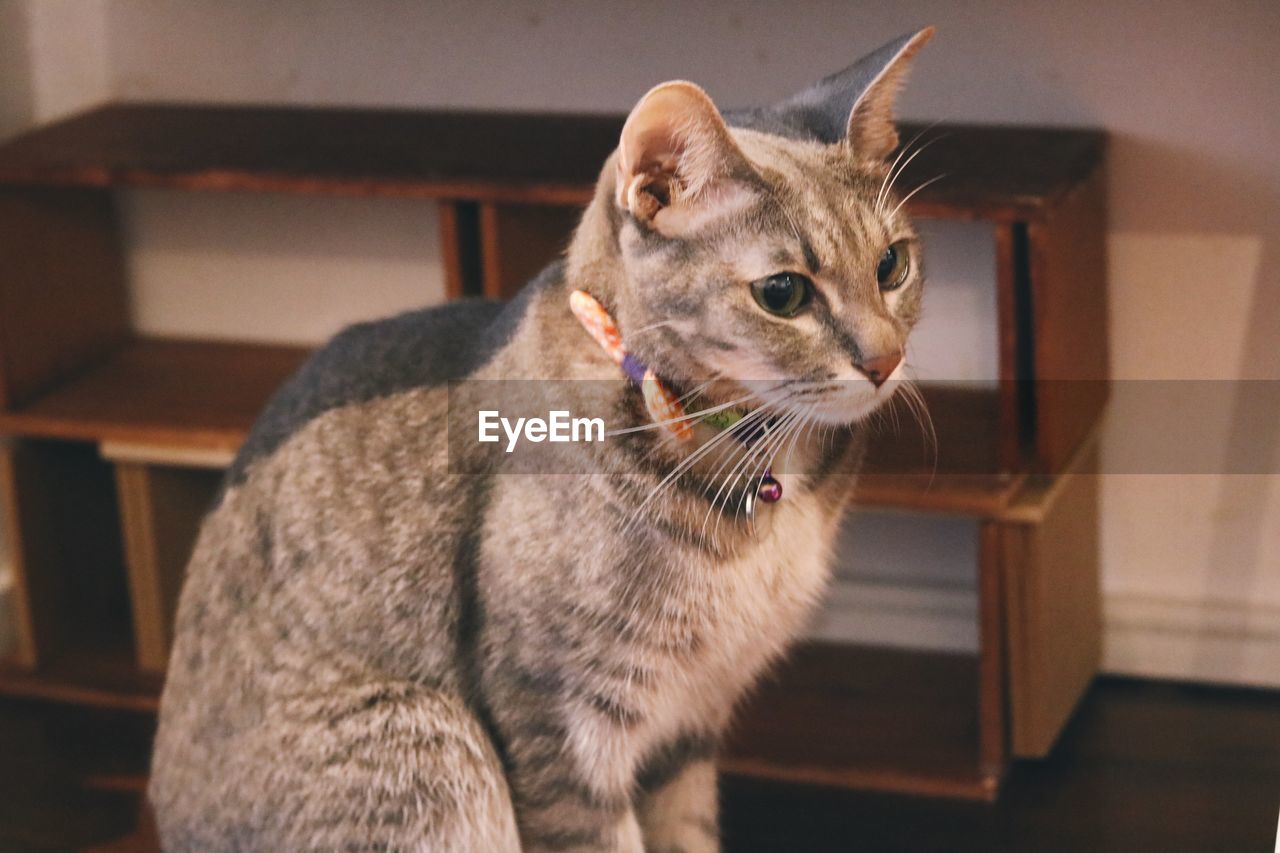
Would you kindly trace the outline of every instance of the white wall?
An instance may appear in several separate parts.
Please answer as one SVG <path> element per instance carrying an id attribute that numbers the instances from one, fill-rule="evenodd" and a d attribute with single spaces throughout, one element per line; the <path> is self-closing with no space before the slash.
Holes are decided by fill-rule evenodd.
<path id="1" fill-rule="evenodd" d="M 721 104 L 753 103 L 785 94 L 892 36 L 927 22 L 940 34 L 923 55 L 903 103 L 906 117 L 1103 126 L 1113 133 L 1110 184 L 1113 364 L 1118 377 L 1280 378 L 1280 251 L 1280 112 L 1273 88 L 1280 72 L 1280 4 L 1268 1 L 1072 4 L 1057 2 L 835 2 L 683 3 L 323 2 L 312 0 L 159 3 L 152 0 L 27 0 L 27 5 L 85 9 L 62 43 L 36 38 L 37 115 L 47 116 L 104 85 L 112 96 L 130 98 L 622 111 L 652 83 L 677 76 L 699 81 Z M 1103 549 L 1109 667 L 1117 670 L 1280 684 L 1280 506 L 1275 477 L 1109 476 L 1104 486 Z M 440 292 L 430 212 L 405 212 L 404 219 L 340 202 L 238 201 L 144 197 L 127 201 L 141 324 L 239 335 L 262 317 L 218 315 L 221 288 L 280 289 L 256 308 L 277 313 L 298 302 L 285 336 L 308 339 L 369 308 L 363 297 L 386 285 L 389 295 L 378 311 L 433 298 Z M 1257 459 L 1260 471 L 1277 468 L 1280 438 L 1242 426 L 1257 406 L 1244 395 L 1220 412 L 1177 412 L 1178 417 L 1215 416 L 1239 446 L 1234 458 Z M 876 602 L 894 535 L 873 547 L 880 524 L 866 521 L 858 541 L 866 556 L 847 571 L 857 600 Z M 920 609 L 965 607 L 955 585 L 967 570 L 941 571 L 923 586 Z M 949 289 L 929 306 L 932 318 L 989 311 L 981 293 Z M 334 267 L 326 273 L 308 251 L 317 232 L 344 234 Z M 1136 415 L 1119 409 L 1110 417 L 1103 450 L 1115 459 Z M 326 308 L 318 321 L 297 294 L 301 277 L 316 277 Z M 904 616 L 899 635 L 964 646 L 950 627 L 923 634 Z M 956 339 L 976 354 L 991 345 L 962 323 Z M 364 273 L 349 302 L 337 278 Z M 960 253 L 956 269 L 979 269 L 985 261 Z M 270 225 L 246 242 L 247 221 Z M 92 45 L 68 50 L 66 40 L 84 38 Z M 231 221 L 222 221 L 222 206 L 237 207 Z"/>

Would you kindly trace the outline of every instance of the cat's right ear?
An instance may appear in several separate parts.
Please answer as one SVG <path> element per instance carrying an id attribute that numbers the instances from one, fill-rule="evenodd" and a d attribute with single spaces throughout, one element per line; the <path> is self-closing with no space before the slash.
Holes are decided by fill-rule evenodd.
<path id="1" fill-rule="evenodd" d="M 685 231 L 744 202 L 750 195 L 745 179 L 752 171 L 748 161 L 738 148 L 716 106 L 701 88 L 684 80 L 660 84 L 645 95 L 632 110 L 622 130 L 617 159 L 617 205 L 667 235 Z"/>
<path id="2" fill-rule="evenodd" d="M 915 57 L 935 33 L 932 26 L 891 41 L 841 71 L 770 107 L 735 110 L 729 114 L 734 126 L 752 128 L 792 138 L 813 139 L 826 144 L 845 143 L 860 156 L 870 159 L 884 159 L 897 147 L 898 139 L 894 125 L 894 103 Z"/>

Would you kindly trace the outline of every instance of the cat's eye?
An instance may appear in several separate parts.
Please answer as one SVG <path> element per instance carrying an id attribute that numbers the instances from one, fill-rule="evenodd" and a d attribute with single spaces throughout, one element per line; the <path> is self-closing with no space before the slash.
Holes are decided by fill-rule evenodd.
<path id="1" fill-rule="evenodd" d="M 880 258 L 877 265 L 876 274 L 880 290 L 886 292 L 895 290 L 903 285 L 906 279 L 910 264 L 908 247 L 905 241 L 899 241 L 888 246 Z"/>
<path id="2" fill-rule="evenodd" d="M 793 317 L 810 301 L 812 285 L 809 279 L 797 273 L 786 272 L 775 274 L 753 282 L 751 286 L 753 297 L 760 307 L 772 314 L 783 317 Z"/>

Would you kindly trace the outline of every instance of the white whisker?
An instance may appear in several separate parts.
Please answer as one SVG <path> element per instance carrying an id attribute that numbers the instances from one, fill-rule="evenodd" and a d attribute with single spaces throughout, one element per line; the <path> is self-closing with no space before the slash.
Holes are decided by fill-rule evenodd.
<path id="1" fill-rule="evenodd" d="M 679 321 L 675 319 L 670 319 L 659 321 L 640 328 L 626 332 L 624 337 L 630 339 L 644 333 L 671 325 Z"/>
<path id="2" fill-rule="evenodd" d="M 909 165 L 917 156 L 936 142 L 948 137 L 950 133 L 943 133 L 921 144 L 901 165 L 895 173 L 891 170 L 885 186 L 877 197 L 875 204 L 876 212 L 883 214 L 884 206 L 891 196 L 896 182 L 902 176 Z M 935 121 L 931 126 L 923 130 L 913 138 L 913 142 L 930 129 L 936 126 L 939 122 Z M 901 152 L 905 154 L 911 143 Z"/>
<path id="3" fill-rule="evenodd" d="M 890 215 L 890 219 L 915 195 L 932 184 L 948 176 L 947 173 L 942 173 L 922 183 L 901 199 Z"/>

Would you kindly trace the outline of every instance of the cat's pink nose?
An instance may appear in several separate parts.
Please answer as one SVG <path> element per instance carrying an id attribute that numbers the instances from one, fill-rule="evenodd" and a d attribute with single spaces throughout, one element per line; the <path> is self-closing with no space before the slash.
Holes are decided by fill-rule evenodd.
<path id="1" fill-rule="evenodd" d="M 864 375 L 878 388 L 887 380 L 901 362 L 903 357 L 901 351 L 866 359 L 861 359 L 854 362 L 855 368 Z"/>

